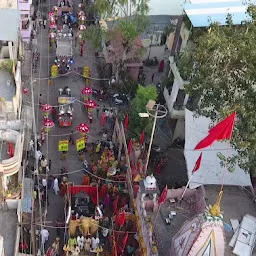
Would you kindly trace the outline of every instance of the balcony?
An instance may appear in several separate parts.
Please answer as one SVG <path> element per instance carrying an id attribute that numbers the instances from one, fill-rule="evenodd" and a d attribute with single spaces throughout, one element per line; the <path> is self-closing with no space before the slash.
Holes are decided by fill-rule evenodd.
<path id="1" fill-rule="evenodd" d="M 21 25 L 21 34 L 23 41 L 31 40 L 30 39 L 32 27 L 32 24 L 30 20 L 28 19 L 24 20 L 22 20 Z"/>

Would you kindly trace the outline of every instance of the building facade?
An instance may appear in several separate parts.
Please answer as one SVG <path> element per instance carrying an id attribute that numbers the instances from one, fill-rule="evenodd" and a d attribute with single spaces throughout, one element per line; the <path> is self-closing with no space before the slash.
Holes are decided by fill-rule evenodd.
<path id="1" fill-rule="evenodd" d="M 32 5 L 32 0 L 18 0 L 18 8 L 20 12 L 20 30 L 22 41 L 27 42 L 31 41 L 30 40 L 32 28 L 32 17 L 34 10 L 33 6 Z"/>

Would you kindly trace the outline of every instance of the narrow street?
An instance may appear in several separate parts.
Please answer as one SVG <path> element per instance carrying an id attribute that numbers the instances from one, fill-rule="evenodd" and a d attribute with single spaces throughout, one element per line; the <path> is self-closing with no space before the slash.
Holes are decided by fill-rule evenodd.
<path id="1" fill-rule="evenodd" d="M 48 26 L 45 30 L 42 25 L 39 31 L 38 36 L 38 45 L 40 53 L 40 64 L 37 71 L 34 76 L 34 78 L 38 78 L 38 82 L 34 83 L 34 87 L 36 102 L 36 110 L 38 135 L 39 133 L 40 135 L 43 121 L 43 116 L 38 103 L 39 95 L 42 94 L 43 102 L 57 107 L 58 90 L 67 86 L 71 89 L 71 95 L 80 101 L 81 95 L 81 90 L 85 85 L 85 79 L 74 74 L 64 76 L 53 79 L 51 84 L 48 83 L 49 71 L 54 62 L 56 49 L 54 45 L 50 51 L 49 49 L 48 38 Z M 74 139 L 80 138 L 80 134 L 76 129 L 77 125 L 81 123 L 85 123 L 89 124 L 87 114 L 82 103 L 77 100 L 73 105 L 74 110 L 73 115 L 73 122 L 71 127 L 61 128 L 56 121 L 55 126 L 46 137 L 44 145 L 42 147 L 42 152 L 48 161 L 51 160 L 52 164 L 51 169 L 48 175 L 52 175 L 55 177 L 59 175 L 62 167 L 64 167 L 73 174 L 68 175 L 68 181 L 78 185 L 82 183 L 84 172 L 80 169 L 83 169 L 83 162 L 79 161 L 75 145 L 69 145 L 68 157 L 64 160 L 61 160 L 60 153 L 58 150 L 58 144 L 59 140 L 68 139 L 71 131 L 74 131 Z M 55 195 L 52 189 L 48 190 L 49 205 L 47 209 L 47 215 L 45 221 L 45 227 L 50 233 L 49 239 L 45 246 L 45 251 L 52 244 L 57 236 L 55 225 L 55 221 L 58 219 L 64 221 L 64 209 L 65 207 L 64 198 L 59 195 Z M 84 56 L 80 57 L 79 47 L 75 48 L 73 42 L 74 63 L 71 68 L 72 71 L 75 68 L 87 66 L 91 69 L 92 76 L 97 78 L 96 65 L 96 60 L 94 55 L 94 51 L 86 41 L 84 52 Z M 93 125 L 90 130 L 88 142 L 91 142 L 101 138 L 101 134 L 99 134 L 100 127 L 99 122 L 96 117 L 96 110 L 93 113 Z M 45 7 L 51 6 L 56 3 L 50 0 L 42 6 Z M 95 89 L 95 84 L 92 80 L 91 87 Z M 63 245 L 63 237 L 61 237 L 61 248 Z"/>

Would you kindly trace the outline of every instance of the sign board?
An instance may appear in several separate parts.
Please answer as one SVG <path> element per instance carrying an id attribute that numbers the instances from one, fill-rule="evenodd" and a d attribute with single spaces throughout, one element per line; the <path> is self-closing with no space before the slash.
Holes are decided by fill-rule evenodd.
<path id="1" fill-rule="evenodd" d="M 76 145 L 77 151 L 81 151 L 81 150 L 85 149 L 85 138 L 81 138 L 76 140 Z"/>
<path id="2" fill-rule="evenodd" d="M 59 140 L 58 147 L 58 151 L 61 152 L 67 152 L 69 147 L 69 141 L 67 140 L 61 140 L 60 142 Z"/>
<path id="3" fill-rule="evenodd" d="M 61 104 L 71 104 L 75 102 L 76 98 L 74 97 L 58 97 L 58 103 Z"/>

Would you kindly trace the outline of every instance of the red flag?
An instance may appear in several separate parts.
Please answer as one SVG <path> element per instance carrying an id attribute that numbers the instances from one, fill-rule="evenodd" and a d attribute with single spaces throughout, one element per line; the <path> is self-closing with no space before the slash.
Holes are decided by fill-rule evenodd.
<path id="1" fill-rule="evenodd" d="M 215 126 L 211 129 L 209 131 L 209 135 L 207 136 L 202 140 L 195 146 L 195 150 L 202 149 L 212 145 L 215 141 L 216 140 L 222 140 L 226 139 L 230 140 L 231 138 L 234 126 L 234 124 L 236 116 L 236 112 L 235 112 L 229 116 L 225 119 L 220 122 Z"/>
<path id="2" fill-rule="evenodd" d="M 128 238 L 128 233 L 127 231 L 122 241 L 122 248 L 125 248 Z"/>
<path id="3" fill-rule="evenodd" d="M 196 162 L 194 168 L 193 167 L 192 173 L 196 172 L 200 167 L 202 158 L 202 153 L 201 153 Z"/>
<path id="4" fill-rule="evenodd" d="M 158 200 L 158 204 L 161 204 L 165 202 L 167 196 L 167 192 L 168 190 L 167 185 L 166 185 L 163 191 L 162 192 L 162 193 L 159 198 Z"/>
<path id="5" fill-rule="evenodd" d="M 113 206 L 114 214 L 117 210 L 119 198 L 119 196 L 117 196 L 113 202 Z"/>
<path id="6" fill-rule="evenodd" d="M 132 139 L 130 139 L 128 146 L 128 154 L 130 154 L 132 149 L 132 145 L 133 145 Z"/>
<path id="7" fill-rule="evenodd" d="M 140 144 L 143 144 L 144 142 L 145 137 L 145 133 L 144 130 L 143 130 L 140 136 Z"/>
<path id="8" fill-rule="evenodd" d="M 127 130 L 129 122 L 129 117 L 127 112 L 124 122 L 124 129 Z"/>
<path id="9" fill-rule="evenodd" d="M 117 215 L 116 219 L 116 223 L 121 226 L 123 226 L 125 223 L 126 218 L 125 213 L 125 211 L 121 212 L 123 213 Z"/>
<path id="10" fill-rule="evenodd" d="M 8 153 L 10 157 L 13 157 L 14 155 L 14 148 L 12 143 L 10 141 L 9 144 L 9 148 Z"/>

